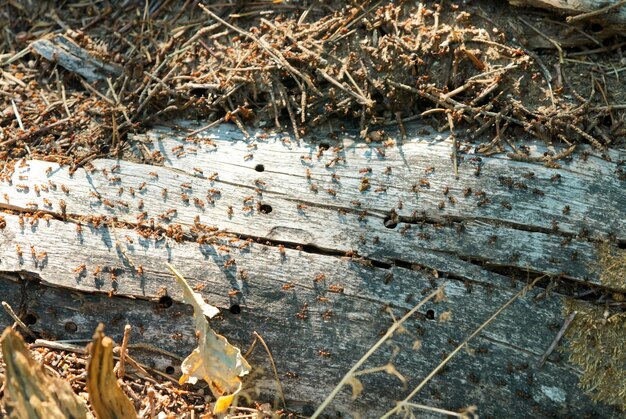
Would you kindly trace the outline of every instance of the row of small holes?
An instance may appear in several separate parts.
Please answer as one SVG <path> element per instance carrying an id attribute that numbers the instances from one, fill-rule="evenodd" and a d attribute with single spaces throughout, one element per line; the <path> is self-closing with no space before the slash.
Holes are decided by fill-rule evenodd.
<path id="1" fill-rule="evenodd" d="M 158 303 L 159 306 L 163 308 L 168 308 L 172 306 L 173 304 L 173 299 L 169 296 L 165 295 L 160 297 Z M 240 305 L 236 304 L 232 304 L 229 309 L 230 313 L 235 314 L 239 314 L 241 313 L 241 309 Z"/>

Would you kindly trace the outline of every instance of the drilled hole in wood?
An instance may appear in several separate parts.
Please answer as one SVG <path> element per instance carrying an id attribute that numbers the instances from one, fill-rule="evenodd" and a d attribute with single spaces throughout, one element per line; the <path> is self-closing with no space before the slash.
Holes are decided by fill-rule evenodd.
<path id="1" fill-rule="evenodd" d="M 393 229 L 397 227 L 397 222 L 393 220 L 391 216 L 386 216 L 383 221 L 384 221 L 384 225 L 386 228 Z"/>
<path id="2" fill-rule="evenodd" d="M 591 31 L 597 33 L 602 32 L 604 28 L 601 24 L 597 23 L 592 23 L 590 27 Z"/>
<path id="3" fill-rule="evenodd" d="M 257 164 L 254 169 L 258 172 L 263 172 L 265 169 L 263 164 Z"/>
<path id="4" fill-rule="evenodd" d="M 240 314 L 241 312 L 241 308 L 239 304 L 232 304 L 229 309 L 230 313 L 235 314 Z"/>
<path id="5" fill-rule="evenodd" d="M 261 204 L 259 207 L 259 212 L 261 212 L 263 214 L 268 214 L 272 212 L 272 208 L 271 205 L 267 204 Z"/>
<path id="6" fill-rule="evenodd" d="M 176 369 L 172 366 L 167 366 L 165 369 L 165 373 L 170 375 L 174 374 L 175 370 Z"/>
<path id="7" fill-rule="evenodd" d="M 166 295 L 160 297 L 158 303 L 160 307 L 164 308 L 168 308 L 172 306 L 173 304 L 173 299 L 170 297 Z"/>
<path id="8" fill-rule="evenodd" d="M 434 320 L 435 318 L 435 314 L 434 310 L 430 309 L 426 311 L 426 319 L 430 320 Z"/>
<path id="9" fill-rule="evenodd" d="M 77 327 L 76 323 L 69 321 L 71 322 L 66 322 L 64 326 L 65 331 L 69 333 L 74 333 L 77 331 Z"/>
<path id="10" fill-rule="evenodd" d="M 36 324 L 38 319 L 37 319 L 36 315 L 35 315 L 31 313 L 27 313 L 23 320 L 26 325 L 32 325 Z"/>

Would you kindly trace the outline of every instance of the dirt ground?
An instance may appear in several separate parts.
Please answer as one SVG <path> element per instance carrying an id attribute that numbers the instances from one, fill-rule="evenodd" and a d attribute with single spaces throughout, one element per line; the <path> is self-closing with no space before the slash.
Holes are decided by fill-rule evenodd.
<path id="1" fill-rule="evenodd" d="M 245 125 L 280 126 L 299 137 L 317 125 L 339 130 L 346 120 L 368 137 L 382 127 L 419 119 L 446 131 L 450 124 L 485 143 L 484 151 L 525 153 L 508 145 L 511 141 L 533 136 L 548 142 L 574 144 L 585 141 L 599 148 L 623 144 L 626 132 L 623 119 L 625 93 L 621 79 L 626 63 L 622 53 L 623 39 L 594 24 L 568 26 L 563 17 L 536 9 L 515 9 L 502 2 L 477 1 L 468 6 L 446 2 L 429 5 L 377 3 L 340 7 L 338 3 L 313 3 L 309 6 L 288 2 L 229 4 L 202 9 L 195 1 L 146 3 L 128 0 L 119 4 L 81 2 L 56 9 L 53 2 L 7 2 L 1 7 L 0 62 L 2 74 L 0 81 L 0 156 L 3 160 L 25 157 L 42 158 L 80 166 L 97 157 L 121 155 L 129 146 L 127 135 L 179 117 L 207 121 L 235 121 L 245 132 Z M 31 43 L 61 33 L 101 61 L 110 70 L 91 82 L 32 51 Z"/>
<path id="2" fill-rule="evenodd" d="M 600 152 L 608 147 L 623 148 L 626 143 L 626 106 L 624 38 L 596 23 L 566 24 L 563 16 L 538 9 L 516 9 L 503 2 L 483 1 L 463 2 L 351 2 L 226 2 L 205 7 L 194 1 L 81 1 L 57 7 L 57 1 L 0 1 L 0 140 L 0 176 L 6 174 L 19 158 L 41 159 L 80 167 L 99 157 L 124 157 L 132 145 L 128 134 L 142 132 L 154 125 L 167 124 L 178 118 L 198 120 L 209 126 L 226 121 L 235 122 L 245 134 L 249 126 L 279 127 L 303 139 L 310 130 L 322 128 L 330 133 L 347 128 L 357 129 L 366 140 L 379 141 L 383 127 L 399 126 L 402 132 L 408 121 L 418 121 L 483 144 L 480 150 L 484 154 L 506 153 L 522 160 L 531 158 L 519 143 L 525 139 L 539 139 L 549 144 L 567 145 L 570 154 L 577 144 L 589 143 Z M 150 391 L 166 413 L 189 411 L 204 412 L 205 398 L 203 390 L 182 389 L 161 377 L 156 385 L 130 378 L 126 381 L 139 412 L 146 408 Z M 46 38 L 57 46 L 59 39 L 69 40 L 91 55 L 101 71 L 90 80 L 58 60 L 43 58 L 33 45 Z M 77 393 L 85 392 L 81 371 L 85 361 L 79 355 L 39 348 L 34 352 L 64 378 L 70 378 Z M 159 164 L 160 155 L 144 155 L 144 163 Z M 252 404 L 256 413 L 263 417 L 263 408 Z"/>

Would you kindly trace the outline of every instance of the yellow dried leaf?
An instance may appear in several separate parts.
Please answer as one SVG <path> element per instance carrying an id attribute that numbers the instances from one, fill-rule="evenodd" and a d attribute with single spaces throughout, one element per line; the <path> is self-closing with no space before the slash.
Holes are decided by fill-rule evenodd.
<path id="1" fill-rule="evenodd" d="M 183 291 L 183 295 L 185 302 L 192 305 L 194 308 L 194 314 L 197 314 L 196 309 L 200 311 L 205 317 L 212 318 L 220 312 L 218 308 L 207 303 L 203 300 L 200 294 L 192 290 L 184 278 L 170 263 L 166 263 L 168 267 L 174 275 L 176 279 Z M 196 323 L 198 326 L 198 319 L 196 316 Z"/>
<path id="2" fill-rule="evenodd" d="M 87 366 L 87 388 L 91 405 L 97 419 L 137 418 L 136 412 L 132 403 L 118 385 L 117 378 L 113 371 L 113 351 L 114 343 L 110 338 L 105 336 L 103 331 L 104 327 L 101 323 L 97 328 L 92 341 L 88 346 L 89 359 Z"/>
<path id="3" fill-rule="evenodd" d="M 184 301 L 193 306 L 196 329 L 199 334 L 199 345 L 183 362 L 181 367 L 183 375 L 178 382 L 183 383 L 195 383 L 199 379 L 205 379 L 217 401 L 214 408 L 214 413 L 222 413 L 230 406 L 235 396 L 241 389 L 242 383 L 239 377 L 247 374 L 250 370 L 250 366 L 242 355 L 240 349 L 230 344 L 225 337 L 217 334 L 211 329 L 205 316 L 212 317 L 220 311 L 216 308 L 204 302 L 201 295 L 192 290 L 182 275 L 171 265 L 167 263 L 168 267 L 174 275 L 177 281 L 183 290 Z"/>
<path id="4" fill-rule="evenodd" d="M 32 358 L 21 336 L 10 328 L 6 328 L 1 339 L 2 355 L 5 365 L 5 376 L 3 405 L 9 418 L 50 419 L 61 419 L 66 418 L 79 419 L 87 417 L 87 411 L 84 404 L 74 393 L 68 383 L 55 377 L 48 376 L 41 365 Z"/>

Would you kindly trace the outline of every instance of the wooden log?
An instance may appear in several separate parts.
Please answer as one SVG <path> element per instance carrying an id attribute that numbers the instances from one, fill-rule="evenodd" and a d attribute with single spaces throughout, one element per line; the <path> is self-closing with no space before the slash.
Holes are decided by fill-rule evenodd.
<path id="1" fill-rule="evenodd" d="M 609 151 L 604 159 L 590 154 L 584 161 L 578 156 L 556 168 L 499 157 L 472 160 L 470 145 L 463 145 L 457 180 L 452 169 L 449 141 L 427 133 L 398 145 L 365 144 L 344 136 L 319 147 L 263 132 L 246 141 L 234 127 L 223 126 L 190 142 L 183 130 L 160 129 L 132 140 L 150 154 L 163 156 L 162 167 L 121 161 L 95 160 L 91 169 L 72 171 L 49 162 L 31 161 L 16 165 L 0 186 L 8 198 L 0 206 L 17 214 L 3 214 L 5 226 L 0 237 L 0 271 L 22 273 L 22 283 L 0 279 L 0 288 L 37 320 L 32 327 L 45 338 L 89 339 L 99 321 L 118 343 L 125 323 L 134 325 L 131 343 L 142 344 L 142 355 L 160 369 L 179 365 L 154 347 L 185 357 L 195 346 L 190 307 L 180 305 L 181 295 L 164 262 L 171 262 L 206 299 L 222 309 L 223 317 L 212 326 L 244 350 L 257 330 L 273 351 L 290 407 L 310 415 L 341 377 L 394 321 L 385 311 L 389 307 L 397 318 L 445 280 L 447 301 L 426 306 L 393 341 L 400 353 L 390 347 L 372 357 L 367 366 L 383 365 L 391 359 L 412 387 L 524 284 L 529 276 L 560 277 L 570 288 L 603 287 L 598 271 L 596 242 L 612 234 L 620 244 L 626 236 L 624 195 L 618 169 L 624 153 Z M 538 288 L 515 302 L 437 377 L 427 387 L 419 402 L 453 410 L 477 403 L 481 415 L 558 415 L 562 413 L 610 415 L 613 408 L 592 404 L 576 386 L 578 372 L 553 354 L 543 368 L 537 366 L 561 326 L 567 288 L 552 292 Z M 347 389 L 333 403 L 331 413 L 374 415 L 384 412 L 406 391 L 396 378 L 382 374 L 362 377 L 366 392 L 353 403 Z M 257 386 L 265 400 L 273 400 L 275 385 L 264 354 L 253 354 L 250 388 Z M 438 322 L 441 313 L 452 311 L 452 321 Z M 421 341 L 422 349 L 412 350 L 415 340 Z"/>
<path id="2" fill-rule="evenodd" d="M 553 354 L 543 368 L 538 368 L 538 362 L 560 325 L 563 296 L 555 294 L 540 299 L 538 289 L 517 302 L 475 341 L 432 381 L 421 396 L 420 403 L 455 409 L 476 403 L 482 415 L 514 414 L 533 411 L 547 418 L 563 412 L 607 417 L 613 411 L 609 407 L 593 403 L 576 387 L 577 372 L 557 354 Z M 315 292 L 298 286 L 291 292 L 265 290 L 264 295 L 274 294 L 274 301 L 262 309 L 245 306 L 238 315 L 223 306 L 223 320 L 213 321 L 211 326 L 244 349 L 251 343 L 253 330 L 259 332 L 271 348 L 290 408 L 309 415 L 341 377 L 391 323 L 379 304 L 343 294 L 334 296 L 331 305 L 316 300 Z M 88 339 L 99 322 L 105 323 L 110 335 L 119 343 L 126 323 L 135 325 L 130 341 L 131 354 L 154 368 L 178 374 L 180 361 L 163 355 L 162 350 L 170 351 L 184 358 L 195 346 L 191 308 L 175 301 L 168 308 L 155 301 L 137 300 L 50 287 L 31 281 L 20 283 L 0 279 L 0 291 L 17 294 L 23 288 L 27 312 L 38 320 L 31 327 L 48 339 Z M 464 286 L 451 282 L 447 288 L 448 300 L 443 306 L 431 304 L 406 326 L 409 334 L 400 335 L 394 344 L 402 350 L 394 359 L 394 364 L 407 379 L 409 387 L 426 375 L 456 344 L 489 316 L 489 309 L 504 302 L 513 292 L 477 285 L 468 293 Z M 380 374 L 361 377 L 365 385 L 365 393 L 353 403 L 347 390 L 334 402 L 329 413 L 376 415 L 391 407 L 406 391 L 399 380 Z M 276 397 L 275 385 L 266 355 L 256 350 L 251 360 L 253 375 L 246 388 L 256 397 L 271 401 Z M 394 350 L 390 347 L 373 357 L 367 366 L 383 365 L 388 361 Z M 437 322 L 438 315 L 451 307 L 454 319 L 447 323 Z M 431 288 L 428 280 L 413 282 L 414 289 Z M 303 319 L 297 316 L 306 302 L 310 305 Z M 412 349 L 415 340 L 421 340 L 422 347 L 416 352 Z M 393 299 L 403 308 L 411 305 L 404 300 Z M 254 298 L 264 299 L 255 285 Z M 396 316 L 403 314 L 397 305 L 394 309 Z M 429 309 L 434 311 L 434 319 L 430 320 Z M 494 394 L 499 398 L 499 403 L 493 403 Z"/>
<path id="3" fill-rule="evenodd" d="M 0 203 L 1 208 L 48 211 L 62 218 L 64 214 L 106 216 L 135 225 L 139 214 L 164 226 L 182 226 L 183 232 L 192 227 L 195 219 L 228 233 L 312 248 L 324 252 L 354 252 L 380 263 L 418 264 L 465 278 L 464 269 L 477 262 L 487 267 L 504 267 L 543 273 L 598 284 L 597 251 L 593 242 L 612 235 L 620 242 L 625 242 L 626 197 L 621 192 L 623 181 L 617 177 L 619 154 L 610 162 L 590 156 L 587 161 L 564 164 L 562 169 L 549 169 L 540 165 L 498 158 L 481 159 L 481 176 L 475 176 L 475 168 L 461 164 L 458 182 L 454 177 L 448 158 L 450 145 L 421 140 L 385 150 L 385 158 L 372 157 L 374 147 L 367 145 L 345 146 L 346 162 L 334 167 L 325 166 L 337 157 L 327 156 L 305 168 L 300 158 L 305 149 L 315 158 L 315 150 L 305 146 L 290 152 L 278 137 L 252 143 L 233 141 L 234 131 L 216 131 L 224 140 L 216 152 L 214 145 L 188 144 L 181 140 L 163 140 L 152 146 L 164 155 L 166 168 L 106 160 L 96 160 L 92 173 L 79 169 L 70 177 L 70 170 L 47 162 L 30 162 L 13 173 L 8 203 Z M 251 144 L 256 148 L 254 161 L 245 159 L 245 152 Z M 170 154 L 172 150 L 196 150 L 178 158 Z M 398 215 L 396 228 L 385 228 L 385 222 Z M 363 177 L 368 179 L 369 188 L 361 192 Z M 254 171 L 259 164 L 264 166 L 263 173 Z M 393 167 L 391 175 L 384 174 L 386 167 Z M 372 169 L 361 175 L 360 169 Z"/>
<path id="4" fill-rule="evenodd" d="M 577 235 L 584 227 L 599 235 L 614 232 L 620 241 L 626 240 L 626 227 L 617 220 L 624 215 L 625 198 L 620 192 L 624 183 L 617 170 L 626 158 L 626 153 L 612 150 L 603 158 L 594 153 L 587 158 L 580 154 L 574 159 L 559 161 L 561 168 L 546 167 L 540 163 L 519 161 L 498 155 L 491 157 L 475 156 L 476 150 L 472 144 L 462 144 L 458 178 L 454 173 L 450 156 L 453 141 L 420 126 L 406 128 L 419 134 L 401 143 L 396 143 L 399 133 L 391 131 L 386 134 L 391 143 L 364 144 L 348 133 L 335 139 L 320 140 L 313 144 L 297 143 L 288 136 L 255 131 L 252 139 L 245 139 L 235 126 L 223 124 L 217 129 L 202 134 L 198 144 L 185 140 L 185 130 L 157 129 L 136 138 L 149 148 L 162 154 L 164 158 L 163 164 L 199 177 L 194 168 L 208 167 L 219 174 L 219 181 L 255 188 L 257 178 L 268 183 L 262 188 L 265 193 L 275 192 L 288 196 L 295 201 L 310 202 L 319 206 L 353 208 L 352 201 L 361 201 L 361 208 L 385 214 L 394 208 L 400 216 L 410 217 L 414 210 L 436 221 L 474 219 L 513 225 L 518 229 L 551 231 L 555 220 L 561 232 Z M 560 150 L 530 143 L 529 150 L 532 155 L 554 154 Z M 363 191 L 359 188 L 363 178 L 369 178 L 370 189 Z M 336 153 L 331 149 L 320 154 L 320 148 L 341 147 Z M 255 174 L 252 170 L 262 164 L 264 172 Z M 338 195 L 332 195 L 325 192 L 329 188 L 337 189 Z M 490 200 L 489 205 L 477 205 L 484 197 Z M 318 194 L 311 190 L 310 184 L 318 184 Z M 466 188 L 473 190 L 469 197 L 464 197 Z M 570 211 L 564 215 L 563 208 L 570 205 Z M 442 201 L 446 204 L 443 210 L 438 209 Z M 402 208 L 397 208 L 400 201 L 404 204 Z M 307 167 L 312 179 L 307 178 Z M 511 209 L 501 204 L 511 204 Z"/>

